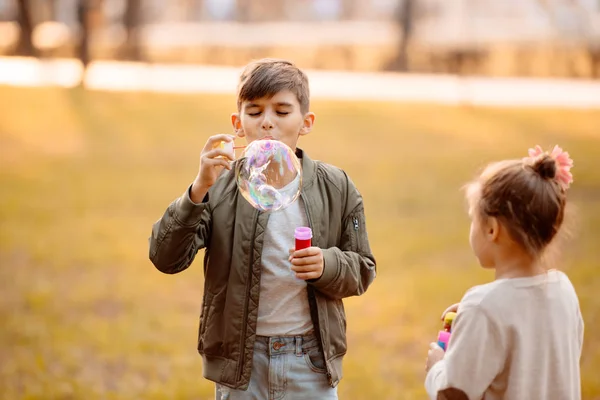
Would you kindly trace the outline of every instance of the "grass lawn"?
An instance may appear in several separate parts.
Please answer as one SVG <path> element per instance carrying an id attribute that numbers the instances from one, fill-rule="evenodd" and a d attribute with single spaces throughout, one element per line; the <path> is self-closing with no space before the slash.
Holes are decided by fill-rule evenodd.
<path id="1" fill-rule="evenodd" d="M 148 260 L 148 239 L 152 223 L 161 216 L 168 204 L 185 190 L 197 172 L 198 154 L 209 134 L 231 131 L 228 120 L 236 99 L 226 96 L 123 94 L 40 88 L 32 89 L 0 87 L 0 386 L 3 399 L 211 399 L 214 385 L 203 379 L 196 341 L 202 286 L 201 255 L 190 269 L 173 277 L 159 273 Z M 341 399 L 423 399 L 424 360 L 429 342 L 435 339 L 440 326 L 439 315 L 446 306 L 458 300 L 469 286 L 491 280 L 493 274 L 479 269 L 468 245 L 468 219 L 460 187 L 488 162 L 496 159 L 526 156 L 528 148 L 538 143 L 546 148 L 558 143 L 569 151 L 575 161 L 569 224 L 573 235 L 556 264 L 568 272 L 577 289 L 586 324 L 585 346 L 582 361 L 584 399 L 600 399 L 600 295 L 599 257 L 600 229 L 600 111 L 510 110 L 387 103 L 318 101 L 312 103 L 318 119 L 313 132 L 299 143 L 312 156 L 345 168 L 364 196 L 370 240 L 378 263 L 378 278 L 364 296 L 346 299 L 349 351 L 345 359 L 345 375 L 339 389 Z"/>

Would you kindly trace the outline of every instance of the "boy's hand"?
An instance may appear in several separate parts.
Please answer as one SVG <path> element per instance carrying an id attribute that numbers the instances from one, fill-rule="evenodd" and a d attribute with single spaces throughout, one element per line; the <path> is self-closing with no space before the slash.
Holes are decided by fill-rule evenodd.
<path id="1" fill-rule="evenodd" d="M 436 343 L 432 342 L 430 345 L 426 362 L 426 372 L 428 372 L 435 364 L 443 359 L 445 354 L 443 349 Z"/>
<path id="2" fill-rule="evenodd" d="M 225 134 L 220 134 L 209 137 L 201 153 L 199 170 L 198 174 L 193 183 L 191 191 L 191 200 L 195 203 L 201 203 L 209 189 L 215 182 L 224 167 L 229 170 L 232 168 L 229 162 L 233 160 L 231 154 L 225 150 L 218 147 L 221 141 L 230 142 L 234 139 L 235 135 Z"/>
<path id="3" fill-rule="evenodd" d="M 296 277 L 303 280 L 316 279 L 320 278 L 322 276 L 324 265 L 322 250 L 318 247 L 310 247 L 296 251 L 291 248 L 289 260 L 292 264 L 291 269 L 296 273 Z"/>
<path id="4" fill-rule="evenodd" d="M 443 321 L 447 313 L 452 312 L 457 312 L 460 303 L 455 303 L 447 308 L 442 314 L 441 319 Z"/>

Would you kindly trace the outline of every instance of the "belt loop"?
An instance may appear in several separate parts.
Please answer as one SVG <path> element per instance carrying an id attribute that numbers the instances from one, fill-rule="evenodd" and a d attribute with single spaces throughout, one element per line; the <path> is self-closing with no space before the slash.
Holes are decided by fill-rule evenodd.
<path id="1" fill-rule="evenodd" d="M 296 356 L 301 356 L 302 354 L 302 338 L 301 336 L 297 336 L 295 337 L 296 351 Z"/>

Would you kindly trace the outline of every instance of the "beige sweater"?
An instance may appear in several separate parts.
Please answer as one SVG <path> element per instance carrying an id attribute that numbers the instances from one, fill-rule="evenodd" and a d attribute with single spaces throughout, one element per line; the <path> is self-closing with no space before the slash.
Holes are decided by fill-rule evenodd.
<path id="1" fill-rule="evenodd" d="M 461 391 L 470 399 L 551 400 L 581 400 L 579 364 L 583 339 L 583 322 L 576 293 L 568 277 L 562 272 L 552 270 L 546 274 L 534 277 L 509 279 L 502 279 L 470 289 L 462 299 L 444 359 L 433 366 L 426 376 L 425 386 L 430 399 L 437 399 L 438 392 L 445 393 Z"/>

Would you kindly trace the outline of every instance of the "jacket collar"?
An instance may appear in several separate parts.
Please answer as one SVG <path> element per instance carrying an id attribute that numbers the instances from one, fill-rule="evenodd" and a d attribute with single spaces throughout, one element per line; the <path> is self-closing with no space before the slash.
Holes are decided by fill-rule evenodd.
<path id="1" fill-rule="evenodd" d="M 312 183 L 314 179 L 316 172 L 316 163 L 308 156 L 306 152 L 299 148 L 297 148 L 295 153 L 297 157 L 301 160 L 302 166 L 302 179 L 303 183 L 302 184 L 303 188 L 309 187 Z"/>

